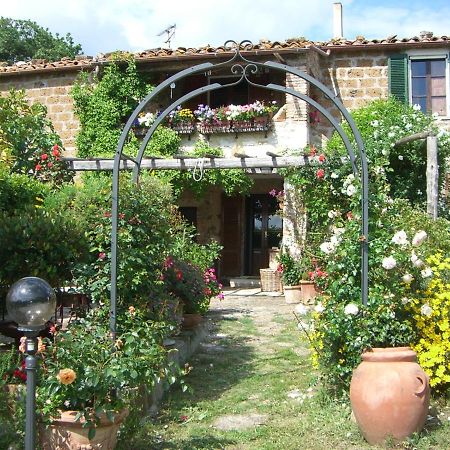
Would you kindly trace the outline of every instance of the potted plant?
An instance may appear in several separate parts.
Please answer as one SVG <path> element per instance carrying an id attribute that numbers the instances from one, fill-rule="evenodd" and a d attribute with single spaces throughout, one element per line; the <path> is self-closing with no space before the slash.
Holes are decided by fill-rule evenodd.
<path id="1" fill-rule="evenodd" d="M 117 429 L 128 414 L 128 409 L 138 394 L 138 388 L 143 385 L 152 386 L 157 378 L 162 377 L 174 382 L 174 372 L 167 363 L 166 352 L 162 344 L 166 331 L 166 324 L 159 322 L 149 321 L 141 311 L 131 306 L 124 312 L 118 314 L 116 341 L 112 342 L 109 327 L 109 308 L 103 306 L 91 310 L 86 317 L 71 323 L 66 331 L 54 331 L 54 338 L 47 341 L 47 347 L 42 354 L 41 374 L 37 389 L 37 401 L 43 424 L 40 431 L 40 440 L 43 450 L 51 450 L 59 448 L 100 448 L 111 449 L 115 447 Z"/>
<path id="2" fill-rule="evenodd" d="M 301 280 L 305 277 L 305 273 L 304 269 L 299 261 L 294 259 L 287 250 L 281 252 L 279 258 L 279 263 L 277 271 L 281 273 L 283 287 L 286 303 L 300 303 L 302 299 L 301 296 Z"/>
<path id="3" fill-rule="evenodd" d="M 369 296 L 367 305 L 361 305 L 359 281 L 353 274 L 357 255 L 351 257 L 361 238 L 358 223 L 349 220 L 334 249 L 328 252 L 327 285 L 315 308 L 313 341 L 317 358 L 326 376 L 334 386 L 345 386 L 350 381 L 350 399 L 356 420 L 367 441 L 372 444 L 381 443 L 389 438 L 400 441 L 421 430 L 426 420 L 430 395 L 429 378 L 433 374 L 426 365 L 426 374 L 417 363 L 417 354 L 412 350 L 423 351 L 430 337 L 417 332 L 429 317 L 434 317 L 431 333 L 439 333 L 440 328 L 435 325 L 441 312 L 434 312 L 431 303 L 434 273 L 430 265 L 437 248 L 449 248 L 443 236 L 448 236 L 448 224 L 433 223 L 422 214 L 412 210 L 402 201 L 383 211 L 383 225 L 372 236 Z"/>
<path id="4" fill-rule="evenodd" d="M 165 261 L 163 268 L 162 278 L 169 293 L 179 300 L 183 308 L 183 326 L 186 328 L 191 328 L 199 324 L 201 320 L 201 316 L 207 312 L 209 308 L 211 298 L 215 296 L 222 297 L 221 286 L 217 279 L 214 268 L 208 268 L 204 272 L 198 267 L 185 261 L 168 256 Z"/>

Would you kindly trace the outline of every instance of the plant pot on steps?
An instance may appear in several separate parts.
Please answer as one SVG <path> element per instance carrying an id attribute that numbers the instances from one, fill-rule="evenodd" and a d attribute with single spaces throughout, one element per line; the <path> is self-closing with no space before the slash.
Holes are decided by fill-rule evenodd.
<path id="1" fill-rule="evenodd" d="M 182 323 L 181 324 L 181 328 L 185 330 L 190 330 L 194 329 L 199 326 L 202 320 L 202 318 L 201 314 L 197 313 L 183 313 Z"/>
<path id="2" fill-rule="evenodd" d="M 355 418 L 366 440 L 372 445 L 381 443 L 388 439 L 400 442 L 404 440 L 415 432 L 419 432 L 424 426 L 427 416 L 430 396 L 429 379 L 417 362 L 417 355 L 410 347 L 399 347 L 397 348 L 375 348 L 363 353 L 361 363 L 353 373 L 350 389 L 350 398 Z"/>
<path id="3" fill-rule="evenodd" d="M 291 304 L 301 303 L 301 285 L 295 285 L 293 286 L 284 286 L 283 291 L 284 289 L 284 294 L 286 303 Z"/>
<path id="4" fill-rule="evenodd" d="M 315 283 L 312 281 L 303 280 L 305 281 L 300 281 L 301 289 L 301 302 L 306 305 L 313 304 L 314 302 L 314 298 L 316 297 L 317 293 L 316 286 L 315 288 Z"/>

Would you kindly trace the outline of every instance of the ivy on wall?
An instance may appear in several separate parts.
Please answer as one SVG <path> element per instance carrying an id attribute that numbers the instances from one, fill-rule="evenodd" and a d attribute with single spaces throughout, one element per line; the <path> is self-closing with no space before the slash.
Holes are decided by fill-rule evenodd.
<path id="1" fill-rule="evenodd" d="M 81 73 L 73 88 L 74 110 L 80 121 L 81 128 L 76 139 L 79 157 L 113 157 L 125 123 L 140 102 L 153 88 L 148 82 L 149 74 L 138 73 L 134 59 L 120 54 L 116 61 L 107 66 L 99 73 Z M 198 195 L 204 194 L 210 185 L 221 186 L 226 194 L 230 195 L 237 192 L 248 193 L 253 182 L 242 170 L 210 170 L 198 181 L 194 180 L 191 173 L 176 171 L 167 172 L 163 171 L 157 172 L 156 176 L 163 178 L 172 184 L 174 192 L 177 196 L 185 189 L 190 189 Z M 175 131 L 160 125 L 156 130 L 147 147 L 147 155 L 167 157 L 171 157 L 180 152 L 181 139 Z M 135 156 L 139 147 L 139 140 L 131 130 L 124 147 L 124 153 Z M 212 149 L 205 143 L 200 140 L 192 156 L 199 156 L 212 153 Z M 223 156 L 220 148 L 216 148 L 217 156 Z"/>

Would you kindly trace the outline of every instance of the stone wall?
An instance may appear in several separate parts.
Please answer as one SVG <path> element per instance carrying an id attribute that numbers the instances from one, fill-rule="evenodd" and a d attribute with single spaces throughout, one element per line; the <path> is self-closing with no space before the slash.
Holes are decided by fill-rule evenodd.
<path id="1" fill-rule="evenodd" d="M 319 81 L 325 84 L 350 111 L 363 106 L 374 99 L 387 98 L 388 94 L 388 55 L 379 51 L 351 52 L 346 52 L 332 53 L 328 56 L 320 57 Z M 315 144 L 323 145 L 333 132 L 333 126 L 319 113 L 316 117 L 319 121 L 311 121 L 311 139 Z M 311 95 L 318 100 L 320 104 L 326 107 L 337 120 L 341 121 L 341 115 L 338 110 L 327 97 L 323 96 L 317 89 L 311 88 Z"/>
<path id="2" fill-rule="evenodd" d="M 79 122 L 73 111 L 73 101 L 70 93 L 74 82 L 78 73 L 77 71 L 66 71 L 64 72 L 54 72 L 34 74 L 25 74 L 10 76 L 5 76 L 0 78 L 0 95 L 4 95 L 12 88 L 25 90 L 27 98 L 32 102 L 39 102 L 46 106 L 48 111 L 48 117 L 52 122 L 56 131 L 62 139 L 67 155 L 75 155 L 75 138 L 79 128 Z"/>

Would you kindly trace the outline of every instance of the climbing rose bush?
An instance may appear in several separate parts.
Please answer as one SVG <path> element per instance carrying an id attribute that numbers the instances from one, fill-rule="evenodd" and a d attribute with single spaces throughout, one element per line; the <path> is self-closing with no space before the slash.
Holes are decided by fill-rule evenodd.
<path id="1" fill-rule="evenodd" d="M 62 149 L 58 144 L 54 144 L 49 150 L 42 150 L 41 152 L 37 152 L 35 156 L 35 161 L 34 174 L 36 178 L 43 182 L 50 182 L 55 185 L 60 185 L 65 182 L 73 181 L 73 173 L 68 170 L 64 162 L 62 161 L 61 156 Z"/>

